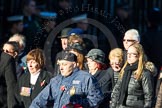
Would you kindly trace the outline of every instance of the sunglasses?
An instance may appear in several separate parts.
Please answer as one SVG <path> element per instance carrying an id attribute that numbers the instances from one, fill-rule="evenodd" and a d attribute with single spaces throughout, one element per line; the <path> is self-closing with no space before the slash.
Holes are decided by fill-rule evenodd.
<path id="1" fill-rule="evenodd" d="M 12 51 L 2 49 L 3 52 L 12 54 L 13 52 L 14 54 L 14 51 L 10 52 Z"/>
<path id="2" fill-rule="evenodd" d="M 136 40 L 127 39 L 123 39 L 123 42 L 127 41 L 128 42 L 135 42 Z"/>

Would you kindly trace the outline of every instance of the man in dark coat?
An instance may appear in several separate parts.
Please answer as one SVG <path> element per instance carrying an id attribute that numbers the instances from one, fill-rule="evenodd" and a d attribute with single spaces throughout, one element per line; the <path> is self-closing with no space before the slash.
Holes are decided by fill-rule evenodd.
<path id="1" fill-rule="evenodd" d="M 0 84 L 0 107 L 3 108 L 12 108 L 16 106 L 16 101 L 14 95 L 14 89 L 16 82 L 16 71 L 14 58 L 13 58 L 9 55 L 3 52 L 0 52 L 0 79 L 1 79 Z"/>

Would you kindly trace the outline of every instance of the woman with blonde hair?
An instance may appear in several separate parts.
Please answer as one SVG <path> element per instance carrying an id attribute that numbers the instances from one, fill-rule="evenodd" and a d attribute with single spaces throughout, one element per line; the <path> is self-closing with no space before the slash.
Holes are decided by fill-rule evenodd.
<path id="1" fill-rule="evenodd" d="M 121 48 L 115 48 L 111 50 L 109 54 L 108 58 L 110 62 L 110 66 L 107 71 L 110 73 L 112 82 L 112 90 L 117 82 L 119 75 L 121 69 L 123 65 L 123 52 Z"/>
<path id="2" fill-rule="evenodd" d="M 152 106 L 153 91 L 152 80 L 152 76 L 150 71 L 145 68 L 145 65 L 144 54 L 142 46 L 139 44 L 137 43 L 132 45 L 128 48 L 127 55 L 127 60 L 122 69 L 121 70 L 120 74 L 119 79 L 113 90 L 111 98 L 112 103 L 111 104 L 111 108 L 151 108 Z"/>

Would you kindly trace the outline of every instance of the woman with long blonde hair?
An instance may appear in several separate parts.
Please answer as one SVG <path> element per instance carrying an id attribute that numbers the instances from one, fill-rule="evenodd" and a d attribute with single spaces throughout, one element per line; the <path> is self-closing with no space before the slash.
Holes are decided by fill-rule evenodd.
<path id="1" fill-rule="evenodd" d="M 137 43 L 132 45 L 128 48 L 127 55 L 127 60 L 122 69 L 121 70 L 119 79 L 113 90 L 112 97 L 111 95 L 112 101 L 111 105 L 112 107 L 113 108 L 151 108 L 152 103 L 153 93 L 152 78 L 151 72 L 145 68 L 144 52 L 142 46 L 139 44 Z"/>

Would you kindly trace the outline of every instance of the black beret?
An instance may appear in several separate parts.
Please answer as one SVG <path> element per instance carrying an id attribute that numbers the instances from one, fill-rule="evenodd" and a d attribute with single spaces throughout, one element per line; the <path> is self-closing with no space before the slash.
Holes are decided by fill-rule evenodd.
<path id="1" fill-rule="evenodd" d="M 72 62 L 76 62 L 77 60 L 77 56 L 75 54 L 68 52 L 64 52 L 62 55 L 61 60 L 71 61 Z"/>

